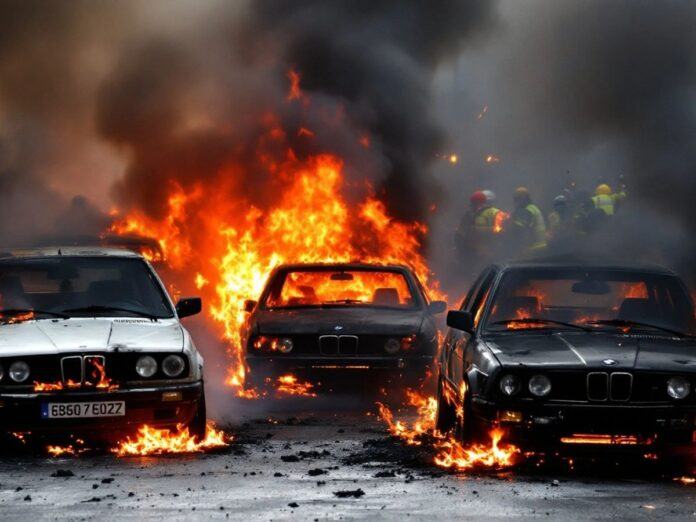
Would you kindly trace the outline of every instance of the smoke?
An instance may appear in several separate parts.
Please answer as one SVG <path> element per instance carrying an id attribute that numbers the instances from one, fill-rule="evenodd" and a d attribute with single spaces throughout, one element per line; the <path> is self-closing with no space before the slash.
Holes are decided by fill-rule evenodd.
<path id="1" fill-rule="evenodd" d="M 440 217 L 440 241 L 450 243 L 453 224 L 464 210 L 469 192 L 478 188 L 492 188 L 498 192 L 500 205 L 510 207 L 512 190 L 519 185 L 529 186 L 538 205 L 549 212 L 552 198 L 572 183 L 591 193 L 599 182 L 606 182 L 616 188 L 624 179 L 629 197 L 622 211 L 623 224 L 592 247 L 621 260 L 658 262 L 672 266 L 693 278 L 696 258 L 693 242 L 696 225 L 693 202 L 696 195 L 696 156 L 693 151 L 693 138 L 696 134 L 696 36 L 692 29 L 696 20 L 696 5 L 686 2 L 619 1 L 615 2 L 590 1 L 582 2 L 536 0 L 530 3 L 500 2 L 498 32 L 483 45 L 462 54 L 456 67 L 438 77 L 437 100 L 440 115 L 453 132 L 450 146 L 462 156 L 461 171 L 440 167 L 438 176 L 454 195 L 446 204 L 449 214 Z M 501 158 L 500 163 L 488 164 L 482 159 L 491 152 Z M 489 108 L 478 118 L 484 106 Z"/>

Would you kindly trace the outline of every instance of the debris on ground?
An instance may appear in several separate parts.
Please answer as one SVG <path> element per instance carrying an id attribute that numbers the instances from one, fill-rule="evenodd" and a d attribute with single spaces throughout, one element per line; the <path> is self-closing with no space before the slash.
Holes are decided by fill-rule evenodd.
<path id="1" fill-rule="evenodd" d="M 365 492 L 359 488 L 355 490 L 344 490 L 334 491 L 333 493 L 336 497 L 341 498 L 359 498 L 365 495 Z"/>

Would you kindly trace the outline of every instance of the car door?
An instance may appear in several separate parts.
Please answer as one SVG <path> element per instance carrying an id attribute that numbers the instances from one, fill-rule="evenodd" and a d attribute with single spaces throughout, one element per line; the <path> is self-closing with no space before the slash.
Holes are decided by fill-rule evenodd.
<path id="1" fill-rule="evenodd" d="M 447 333 L 443 351 L 443 375 L 442 384 L 446 391 L 446 396 L 460 398 L 461 385 L 464 377 L 464 355 L 473 338 L 470 333 L 450 328 Z M 495 276 L 495 271 L 494 267 L 489 267 L 481 274 L 472 287 L 461 305 L 460 310 L 474 314 L 483 306 L 486 295 Z"/>

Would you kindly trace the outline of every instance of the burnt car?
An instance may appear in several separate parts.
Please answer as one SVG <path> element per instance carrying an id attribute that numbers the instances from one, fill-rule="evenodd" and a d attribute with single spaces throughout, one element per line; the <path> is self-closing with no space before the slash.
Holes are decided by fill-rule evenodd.
<path id="1" fill-rule="evenodd" d="M 448 312 L 448 327 L 440 362 L 437 427 L 442 433 L 452 430 L 463 439 L 483 437 L 492 427 L 503 427 L 508 438 L 529 449 L 636 449 L 642 452 L 682 452 L 693 455 L 696 439 L 696 345 L 693 301 L 679 276 L 660 268 L 548 264 L 495 265 L 486 269 L 472 286 L 459 310 Z"/>
<path id="2" fill-rule="evenodd" d="M 358 376 L 372 377 L 379 373 L 388 379 L 416 383 L 424 377 L 427 369 L 434 361 L 438 339 L 435 315 L 446 310 L 444 301 L 429 301 L 422 286 L 412 271 L 404 266 L 344 263 L 340 264 L 296 264 L 279 266 L 270 275 L 258 302 L 248 301 L 245 308 L 251 313 L 242 332 L 247 364 L 250 371 L 247 381 L 252 387 L 283 374 L 290 373 L 312 379 L 334 374 L 347 375 L 351 383 Z"/>
<path id="3" fill-rule="evenodd" d="M 205 434 L 206 414 L 203 380 L 203 360 L 188 332 L 181 325 L 180 318 L 200 312 L 202 302 L 197 298 L 182 299 L 174 306 L 152 267 L 140 254 L 110 248 L 53 247 L 0 253 L 0 427 L 4 432 L 81 433 L 97 438 L 119 437 L 145 424 L 160 428 L 188 427 L 192 433 L 201 436 Z"/>

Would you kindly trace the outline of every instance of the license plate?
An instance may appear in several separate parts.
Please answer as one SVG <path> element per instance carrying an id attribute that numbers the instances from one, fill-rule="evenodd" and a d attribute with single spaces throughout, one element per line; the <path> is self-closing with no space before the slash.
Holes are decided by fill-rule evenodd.
<path id="1" fill-rule="evenodd" d="M 41 406 L 41 418 L 85 418 L 125 416 L 125 401 L 102 401 L 100 402 L 84 402 L 62 403 L 43 403 Z"/>

